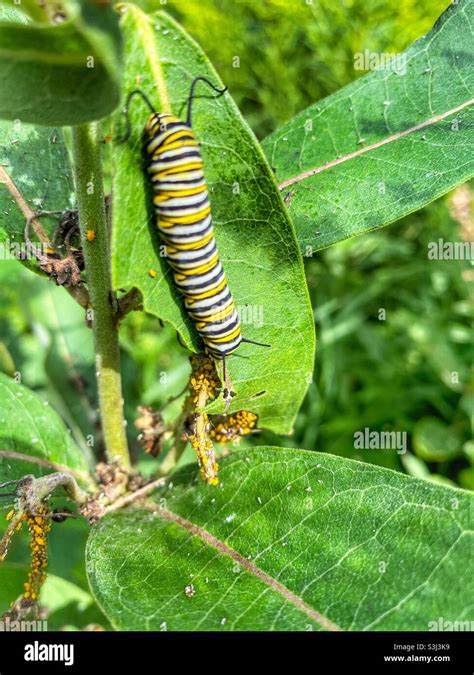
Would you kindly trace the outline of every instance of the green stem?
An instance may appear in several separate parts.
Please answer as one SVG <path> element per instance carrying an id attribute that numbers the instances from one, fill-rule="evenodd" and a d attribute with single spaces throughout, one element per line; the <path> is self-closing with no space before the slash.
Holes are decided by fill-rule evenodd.
<path id="1" fill-rule="evenodd" d="M 118 460 L 123 468 L 130 468 L 130 460 L 126 436 L 120 370 L 120 358 L 118 336 L 117 316 L 111 302 L 112 293 L 110 263 L 110 256 L 104 199 L 100 141 L 97 123 L 73 127 L 73 146 L 75 178 L 81 236 L 89 293 L 92 307 L 92 322 L 96 360 L 96 370 L 102 428 L 108 461 Z"/>

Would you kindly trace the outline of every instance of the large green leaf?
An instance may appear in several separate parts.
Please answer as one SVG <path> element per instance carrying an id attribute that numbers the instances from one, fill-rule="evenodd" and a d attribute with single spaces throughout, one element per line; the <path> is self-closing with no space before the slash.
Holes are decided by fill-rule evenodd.
<path id="1" fill-rule="evenodd" d="M 34 212 L 42 210 L 61 210 L 71 208 L 74 188 L 68 154 L 64 142 L 61 131 L 51 128 L 45 128 L 24 124 L 17 120 L 13 123 L 9 122 L 0 122 L 0 244 L 4 244 L 6 256 L 14 257 L 20 244 L 24 244 L 24 233 L 26 220 Z M 37 223 L 50 239 L 58 220 L 51 218 L 40 218 Z M 39 241 L 32 226 L 29 234 L 33 242 Z M 26 260 L 28 266 L 38 268 L 35 260 Z"/>
<path id="2" fill-rule="evenodd" d="M 286 214 L 272 174 L 255 139 L 230 97 L 226 95 L 216 100 L 196 100 L 193 112 L 193 127 L 201 140 L 206 176 L 209 184 L 217 242 L 232 292 L 243 321 L 243 335 L 250 339 L 271 344 L 271 350 L 243 344 L 229 362 L 230 374 L 237 394 L 230 410 L 246 408 L 260 415 L 260 425 L 281 433 L 288 433 L 311 377 L 314 347 L 314 329 L 301 260 L 293 230 Z M 133 134 L 128 142 L 114 144 L 114 183 L 113 274 L 116 287 L 138 287 L 143 293 L 145 310 L 174 325 L 189 348 L 197 349 L 196 333 L 185 314 L 182 299 L 175 289 L 167 261 L 159 256 L 160 239 L 151 212 L 151 201 L 142 151 L 142 134 L 149 111 L 142 101 L 134 99 L 130 112 Z M 139 86 L 160 110 L 171 109 L 179 115 L 194 76 L 203 75 L 220 86 L 218 76 L 200 49 L 169 16 L 161 12 L 150 17 L 130 4 L 123 18 L 126 92 Z M 121 118 L 115 130 L 118 137 L 124 126 Z M 212 410 L 223 409 L 221 400 Z M 203 86 L 203 96 L 210 92 Z M 155 269 L 156 277 L 149 275 Z"/>
<path id="3" fill-rule="evenodd" d="M 351 460 L 320 453 L 263 447 L 225 457 L 221 467 L 222 487 L 215 489 L 193 482 L 194 474 L 175 475 L 171 486 L 158 495 L 155 511 L 135 509 L 106 516 L 91 532 L 87 548 L 87 566 L 92 592 L 115 628 L 130 630 L 335 630 L 428 630 L 430 621 L 438 619 L 468 619 L 473 606 L 466 589 L 470 582 L 472 494 Z"/>
<path id="4" fill-rule="evenodd" d="M 42 334 L 47 348 L 45 362 L 45 369 L 48 380 L 48 393 L 54 406 L 66 422 L 81 449 L 89 456 L 94 445 L 98 429 L 98 408 L 95 371 L 95 360 L 92 331 L 87 327 L 83 309 L 62 289 L 43 279 L 32 278 L 32 283 L 28 284 L 21 296 L 32 327 Z M 33 283 L 37 293 L 31 293 Z M 23 276 L 29 274 L 24 271 Z"/>
<path id="5" fill-rule="evenodd" d="M 474 173 L 473 136 L 474 71 L 472 64 L 474 0 L 458 0 L 444 13 L 429 34 L 414 43 L 394 63 L 400 66 L 399 72 L 387 67 L 374 71 L 297 115 L 262 143 L 271 165 L 276 169 L 277 179 L 288 200 L 288 207 L 297 231 L 299 242 L 308 252 L 382 226 L 418 209 L 467 179 Z"/>
<path id="6" fill-rule="evenodd" d="M 120 101 L 121 36 L 118 27 L 118 16 L 109 3 L 98 3 L 91 0 L 67 0 L 62 4 L 66 19 L 58 23 L 34 20 L 28 22 L 11 20 L 11 13 L 7 14 L 7 21 L 0 22 L 0 117 L 47 125 L 73 125 L 100 118 L 110 114 Z"/>
<path id="7" fill-rule="evenodd" d="M 16 261 L 8 260 L 0 264 L 0 304 L 2 308 L 0 319 L 0 333 L 4 341 L 5 357 L 2 371 L 13 377 L 16 371 L 20 371 L 23 383 L 34 390 L 41 388 L 71 430 L 74 438 L 86 455 L 91 452 L 92 438 L 98 432 L 98 420 L 94 357 L 91 329 L 87 327 L 83 309 L 61 288 L 21 267 Z"/>
<path id="8" fill-rule="evenodd" d="M 89 471 L 83 455 L 72 439 L 70 432 L 48 402 L 41 399 L 31 391 L 0 372 L 0 450 L 18 453 L 68 467 L 73 470 L 83 473 Z M 39 475 L 52 472 L 51 468 L 24 460 L 0 456 L 0 482 L 18 478 L 27 473 Z"/>

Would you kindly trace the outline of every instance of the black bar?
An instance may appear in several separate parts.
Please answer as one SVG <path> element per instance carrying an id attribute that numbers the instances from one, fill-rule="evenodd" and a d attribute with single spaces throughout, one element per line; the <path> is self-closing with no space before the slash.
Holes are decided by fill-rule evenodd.
<path id="1" fill-rule="evenodd" d="M 259 667 L 266 673 L 273 665 L 280 671 L 290 664 L 290 675 L 302 672 L 323 674 L 335 672 L 418 673 L 472 673 L 472 632 L 342 633 L 308 632 L 304 633 L 208 633 L 162 632 L 150 633 L 128 632 L 0 632 L 0 675 L 16 675 L 31 672 L 64 673 L 129 672 L 133 675 L 161 672 L 171 667 L 181 672 L 183 667 L 198 668 L 204 672 L 224 674 L 238 665 L 253 672 Z M 40 645 L 73 645 L 73 652 L 63 650 L 62 657 L 74 659 L 70 665 L 56 661 L 25 661 L 26 654 L 38 657 L 50 649 Z"/>

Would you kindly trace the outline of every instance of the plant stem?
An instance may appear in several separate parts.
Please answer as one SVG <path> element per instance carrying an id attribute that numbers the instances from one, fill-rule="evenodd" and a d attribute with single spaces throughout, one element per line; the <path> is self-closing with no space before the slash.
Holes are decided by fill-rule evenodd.
<path id="1" fill-rule="evenodd" d="M 110 265 L 110 256 L 104 199 L 101 154 L 98 125 L 95 123 L 73 127 L 73 146 L 75 178 L 81 236 L 87 281 L 92 308 L 92 324 L 96 357 L 96 371 L 102 427 L 107 457 L 109 461 L 117 460 L 123 468 L 127 469 L 131 466 L 126 437 L 120 369 L 117 317 L 111 302 L 112 293 Z"/>

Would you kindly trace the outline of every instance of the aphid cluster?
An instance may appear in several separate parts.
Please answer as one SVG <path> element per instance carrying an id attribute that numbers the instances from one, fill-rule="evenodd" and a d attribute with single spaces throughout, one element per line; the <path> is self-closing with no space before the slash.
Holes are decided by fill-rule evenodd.
<path id="1" fill-rule="evenodd" d="M 30 546 L 31 556 L 31 564 L 28 579 L 24 585 L 25 589 L 23 597 L 35 601 L 38 599 L 40 589 L 46 578 L 46 569 L 48 561 L 47 539 L 51 526 L 48 516 L 48 509 L 45 507 L 39 507 L 37 515 L 25 514 L 24 516 L 30 532 L 31 538 Z"/>
<path id="2" fill-rule="evenodd" d="M 218 485 L 218 467 L 215 450 L 209 436 L 210 424 L 208 414 L 198 409 L 203 408 L 209 399 L 214 397 L 219 384 L 214 364 L 208 357 L 196 356 L 192 358 L 193 373 L 190 380 L 191 398 L 197 410 L 194 415 L 192 432 L 187 438 L 196 452 L 201 472 L 201 477 L 210 485 Z"/>
<path id="3" fill-rule="evenodd" d="M 241 410 L 233 414 L 222 418 L 222 421 L 216 422 L 210 432 L 211 438 L 218 443 L 222 444 L 238 440 L 242 437 L 251 433 L 255 430 L 257 415 L 249 411 Z"/>
<path id="4" fill-rule="evenodd" d="M 4 560 L 7 554 L 10 543 L 15 532 L 21 530 L 25 521 L 27 525 L 31 536 L 30 546 L 31 562 L 27 580 L 24 585 L 24 592 L 21 599 L 28 601 L 37 601 L 41 587 L 46 579 L 46 569 L 48 561 L 47 540 L 51 525 L 50 519 L 51 514 L 47 506 L 37 506 L 35 514 L 25 511 L 16 513 L 13 509 L 7 515 L 7 519 L 10 523 L 3 538 L 0 553 L 0 561 Z"/>

